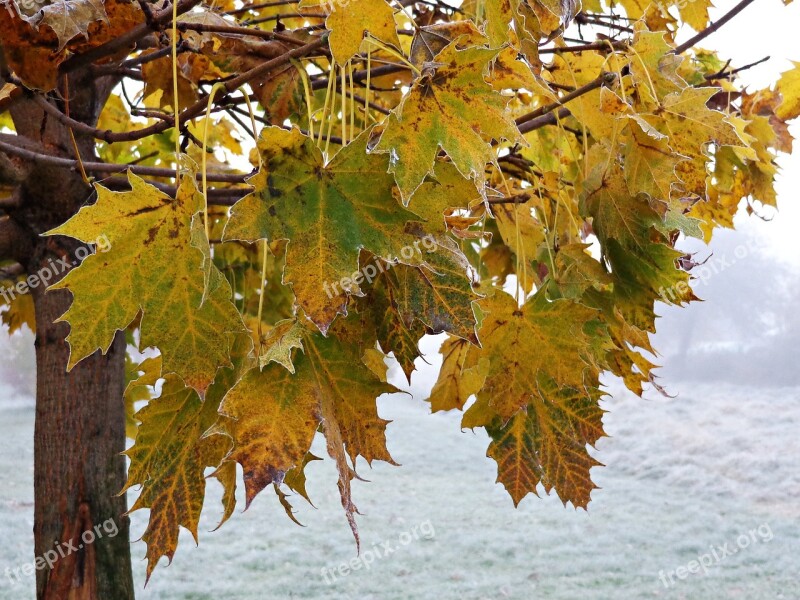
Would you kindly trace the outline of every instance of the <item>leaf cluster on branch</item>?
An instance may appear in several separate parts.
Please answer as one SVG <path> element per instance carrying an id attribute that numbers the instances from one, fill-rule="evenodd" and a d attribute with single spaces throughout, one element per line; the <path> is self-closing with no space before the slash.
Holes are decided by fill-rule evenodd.
<path id="1" fill-rule="evenodd" d="M 50 233 L 89 242 L 105 235 L 110 249 L 91 256 L 54 287 L 70 290 L 70 367 L 97 351 L 108 351 L 117 330 L 160 355 L 129 367 L 130 486 L 142 486 L 134 509 L 149 508 L 148 576 L 162 556 L 173 558 L 181 525 L 196 535 L 209 469 L 225 489 L 223 523 L 234 513 L 238 464 L 243 470 L 247 504 L 270 485 L 293 520 L 289 491 L 308 500 L 306 477 L 314 436 L 322 435 L 336 471 L 344 513 L 358 540 L 352 485 L 363 460 L 393 462 L 375 399 L 396 389 L 387 382 L 386 355 L 393 355 L 410 381 L 423 335 L 446 333 L 441 371 L 429 399 L 433 411 L 464 410 L 462 427 L 486 429 L 500 480 L 516 504 L 528 494 L 554 490 L 563 502 L 586 508 L 593 488 L 591 447 L 603 436 L 601 374 L 612 373 L 638 394 L 655 381 L 650 335 L 656 331 L 656 301 L 680 305 L 696 300 L 691 288 L 693 259 L 675 248 L 682 235 L 709 240 L 716 227 L 731 227 L 739 206 L 775 205 L 776 153 L 792 151 L 787 122 L 800 114 L 800 75 L 790 70 L 771 90 L 745 91 L 736 76 L 741 69 L 697 45 L 729 18 L 709 23 L 710 0 L 618 1 L 624 16 L 593 0 L 468 0 L 455 8 L 442 1 L 181 2 L 50 0 L 41 11 L 27 12 L 12 3 L 0 12 L 0 126 L 14 133 L 16 105 L 29 102 L 95 147 L 95 156 L 54 157 L 9 133 L 0 136 L 0 158 L 80 171 L 86 175 L 88 206 Z M 69 116 L 69 77 L 81 69 L 116 83 L 97 124 Z M 7 305 L 4 320 L 18 323 L 28 304 Z M 689 45 L 675 46 L 682 25 L 698 31 Z"/>

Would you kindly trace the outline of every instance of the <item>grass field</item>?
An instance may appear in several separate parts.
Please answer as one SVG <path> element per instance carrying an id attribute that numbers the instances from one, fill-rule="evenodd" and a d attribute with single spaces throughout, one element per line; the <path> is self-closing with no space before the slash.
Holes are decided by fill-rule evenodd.
<path id="1" fill-rule="evenodd" d="M 674 399 L 655 396 L 646 402 L 622 392 L 607 404 L 606 428 L 611 437 L 600 442 L 595 455 L 608 466 L 592 471 L 598 486 L 588 512 L 565 509 L 555 497 L 525 499 L 517 510 L 495 480 L 493 463 L 485 457 L 486 439 L 470 432 L 460 432 L 456 415 L 428 415 L 424 402 L 401 394 L 381 399 L 381 415 L 391 419 L 389 446 L 400 468 L 383 465 L 360 473 L 372 482 L 355 484 L 364 557 L 369 550 L 374 561 L 344 577 L 321 574 L 353 559 L 357 554 L 337 497 L 333 468 L 329 460 L 310 466 L 310 494 L 318 509 L 298 503 L 303 529 L 288 520 L 273 496 L 265 493 L 247 513 L 239 513 L 217 533 L 206 533 L 216 526 L 218 490 L 213 488 L 202 523 L 200 548 L 185 534 L 173 565 L 162 564 L 139 598 L 165 600 L 328 598 L 378 599 L 681 598 L 696 600 L 719 598 L 800 598 L 800 504 L 800 471 L 795 464 L 800 451 L 800 388 L 761 390 L 738 387 L 694 386 Z M 28 561 L 32 545 L 32 408 L 23 400 L 0 409 L 0 572 Z M 1 577 L 0 598 L 10 600 L 33 599 L 32 580 L 13 585 Z M 715 562 L 703 572 L 669 582 L 669 574 L 705 554 Z M 714 560 L 712 551 L 726 544 L 737 553 Z M 135 561 L 137 586 L 144 584 L 144 562 Z M 143 532 L 145 513 L 133 518 L 136 534 Z M 737 538 L 753 531 L 746 548 L 738 549 Z M 135 557 L 144 556 L 144 544 L 134 543 Z M 386 542 L 394 552 L 384 557 Z"/>

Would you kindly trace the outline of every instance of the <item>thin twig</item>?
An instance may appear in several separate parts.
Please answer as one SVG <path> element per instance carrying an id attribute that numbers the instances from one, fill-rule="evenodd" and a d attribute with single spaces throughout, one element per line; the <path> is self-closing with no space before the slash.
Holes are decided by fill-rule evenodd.
<path id="1" fill-rule="evenodd" d="M 693 47 L 698 43 L 716 31 L 746 8 L 746 7 L 754 2 L 754 0 L 741 0 L 737 5 L 718 20 L 710 25 L 687 41 L 677 47 L 673 51 L 674 54 L 680 54 Z"/>

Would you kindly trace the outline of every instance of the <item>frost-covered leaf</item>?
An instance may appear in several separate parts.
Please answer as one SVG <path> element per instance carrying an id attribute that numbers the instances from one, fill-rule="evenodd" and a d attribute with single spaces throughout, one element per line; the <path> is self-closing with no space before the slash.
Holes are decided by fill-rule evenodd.
<path id="1" fill-rule="evenodd" d="M 376 150 L 388 153 L 391 161 L 390 170 L 395 176 L 403 198 L 406 203 L 428 175 L 434 175 L 435 160 L 440 149 L 447 153 L 455 166 L 464 176 L 481 180 L 486 164 L 495 161 L 495 155 L 490 143 L 492 139 L 517 141 L 519 133 L 506 111 L 507 100 L 493 89 L 484 79 L 485 66 L 497 56 L 498 51 L 475 47 L 459 50 L 455 42 L 444 48 L 426 68 L 402 103 L 390 116 Z"/>

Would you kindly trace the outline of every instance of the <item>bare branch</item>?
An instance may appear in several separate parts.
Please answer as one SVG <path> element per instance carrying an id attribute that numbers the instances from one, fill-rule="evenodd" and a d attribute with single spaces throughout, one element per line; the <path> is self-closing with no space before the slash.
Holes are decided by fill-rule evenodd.
<path id="1" fill-rule="evenodd" d="M 737 5 L 717 21 L 711 24 L 705 29 L 673 50 L 673 54 L 680 54 L 693 47 L 698 43 L 716 31 L 733 18 L 755 0 L 741 0 Z"/>
<path id="2" fill-rule="evenodd" d="M 222 26 L 209 24 L 191 23 L 180 22 L 177 27 L 179 31 L 193 31 L 258 37 L 266 40 L 279 41 L 301 46 L 305 43 L 304 41 L 282 33 L 234 25 L 228 26 Z"/>
<path id="3" fill-rule="evenodd" d="M 4 141 L 0 137 L 0 152 L 27 160 L 33 163 L 74 170 L 79 168 L 78 160 L 57 157 L 33 150 Z M 104 173 L 119 174 L 129 170 L 137 175 L 170 178 L 175 176 L 175 169 L 113 163 L 83 162 L 82 164 L 86 172 L 103 174 Z M 246 175 L 240 174 L 209 172 L 207 176 L 208 181 L 224 183 L 243 183 Z M 197 174 L 198 179 L 202 176 Z M 5 136 L 13 138 L 16 136 Z"/>
<path id="4" fill-rule="evenodd" d="M 171 22 L 172 18 L 172 5 L 168 4 L 163 10 L 153 14 L 151 20 L 134 27 L 124 34 L 113 39 L 84 53 L 76 55 L 70 58 L 61 65 L 61 72 L 68 72 L 88 65 L 100 59 L 113 54 L 122 49 L 131 47 L 139 40 L 147 36 L 159 26 Z M 202 0 L 182 0 L 176 8 L 179 15 L 186 13 Z"/>

